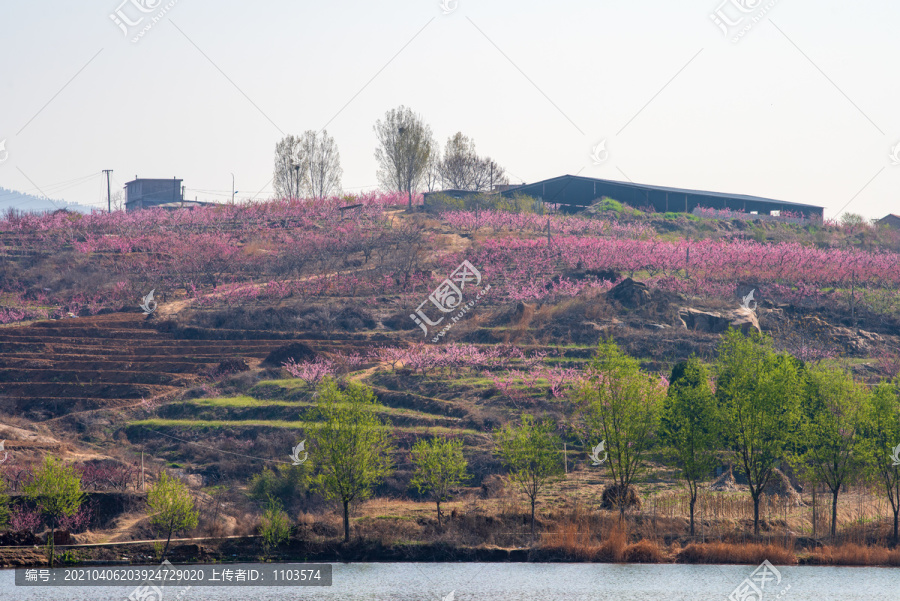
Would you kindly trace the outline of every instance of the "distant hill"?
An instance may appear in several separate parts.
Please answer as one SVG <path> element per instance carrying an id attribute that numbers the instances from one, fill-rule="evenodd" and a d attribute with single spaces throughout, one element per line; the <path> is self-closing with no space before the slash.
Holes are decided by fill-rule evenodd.
<path id="1" fill-rule="evenodd" d="M 21 192 L 0 187 L 0 214 L 4 214 L 11 208 L 23 212 L 40 212 L 51 211 L 64 208 L 70 211 L 76 211 L 84 213 L 91 213 L 92 207 L 83 205 L 76 203 L 70 203 L 63 200 L 49 200 L 45 198 Z"/>

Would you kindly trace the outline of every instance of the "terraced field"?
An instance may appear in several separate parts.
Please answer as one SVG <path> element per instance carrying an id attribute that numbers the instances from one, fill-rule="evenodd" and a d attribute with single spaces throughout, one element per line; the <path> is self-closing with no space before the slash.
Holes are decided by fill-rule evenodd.
<path id="1" fill-rule="evenodd" d="M 221 340 L 194 340 L 178 339 L 171 333 L 160 332 L 153 321 L 138 313 L 114 313 L 89 317 L 36 322 L 26 326 L 0 328 L 0 410 L 36 421 L 47 420 L 82 411 L 133 406 L 145 401 L 162 399 L 198 382 L 225 359 L 243 359 L 253 368 L 274 349 L 286 343 L 282 339 Z"/>

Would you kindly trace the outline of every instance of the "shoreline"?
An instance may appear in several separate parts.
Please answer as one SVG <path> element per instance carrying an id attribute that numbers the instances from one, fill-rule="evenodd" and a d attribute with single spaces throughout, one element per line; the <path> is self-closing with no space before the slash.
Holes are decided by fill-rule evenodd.
<path id="1" fill-rule="evenodd" d="M 376 542 L 356 541 L 347 546 L 331 543 L 312 543 L 296 540 L 266 556 L 257 545 L 248 546 L 242 539 L 218 539 L 222 542 L 216 546 L 199 543 L 173 544 L 166 558 L 176 565 L 192 565 L 294 563 L 572 563 L 699 565 L 755 565 L 770 557 L 771 547 L 758 546 L 757 553 L 751 556 L 725 555 L 735 561 L 722 561 L 722 554 L 689 559 L 682 552 L 691 547 L 670 547 L 661 549 L 658 555 L 651 557 L 578 557 L 564 550 L 541 547 L 526 548 L 478 547 L 461 547 L 438 544 L 421 544 L 386 546 Z M 156 559 L 152 544 L 124 542 L 99 546 L 59 546 L 56 567 L 158 565 L 161 559 Z M 772 557 L 772 563 L 779 565 L 823 567 L 899 567 L 891 563 L 847 563 L 829 560 L 808 550 L 790 551 L 781 549 L 780 558 Z M 0 547 L 0 569 L 46 568 L 46 556 L 43 546 L 25 547 Z M 696 549 L 712 548 L 717 542 L 692 544 Z M 74 554 L 64 563 L 61 558 L 67 553 Z M 745 548 L 755 543 L 733 547 Z"/>

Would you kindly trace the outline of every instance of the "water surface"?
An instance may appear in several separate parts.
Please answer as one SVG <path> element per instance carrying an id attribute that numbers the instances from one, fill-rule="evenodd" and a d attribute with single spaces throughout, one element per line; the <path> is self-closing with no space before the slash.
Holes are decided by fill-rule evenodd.
<path id="1" fill-rule="evenodd" d="M 292 600 L 354 601 L 361 600 L 410 601 L 450 601 L 448 595 L 453 592 L 453 601 L 483 600 L 514 601 L 723 601 L 754 572 L 756 566 L 601 564 L 492 563 L 355 563 L 333 565 L 333 586 L 328 588 L 282 587 L 194 587 L 186 591 L 177 587 L 166 587 L 162 599 L 148 598 L 142 601 L 282 601 Z M 763 591 L 762 601 L 900 601 L 900 568 L 795 567 L 778 567 L 781 583 L 769 582 Z M 125 601 L 135 588 L 131 587 L 14 587 L 14 571 L 3 569 L 0 573 L 0 599 L 22 601 Z M 270 569 L 278 564 L 245 564 L 241 566 Z"/>

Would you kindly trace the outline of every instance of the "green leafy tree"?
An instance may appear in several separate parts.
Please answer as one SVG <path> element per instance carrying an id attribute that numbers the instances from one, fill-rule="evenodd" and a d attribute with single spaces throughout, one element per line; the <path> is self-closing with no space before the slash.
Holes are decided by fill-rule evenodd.
<path id="1" fill-rule="evenodd" d="M 561 469 L 558 451 L 561 443 L 555 432 L 555 425 L 549 420 L 537 422 L 532 415 L 522 414 L 520 426 L 509 424 L 495 431 L 494 436 L 497 445 L 496 452 L 502 459 L 509 470 L 510 480 L 518 484 L 531 502 L 531 535 L 535 533 L 535 510 L 538 496 L 554 476 L 558 475 Z"/>
<path id="2" fill-rule="evenodd" d="M 343 505 L 344 542 L 348 543 L 350 539 L 349 518 L 349 506 L 351 502 L 368 498 L 376 485 L 383 481 L 393 470 L 391 455 L 394 449 L 387 423 L 382 421 L 377 412 L 379 405 L 372 389 L 352 381 L 343 392 L 332 378 L 328 378 L 321 383 L 318 389 L 317 411 L 320 422 L 315 429 L 315 456 L 319 470 L 313 481 L 326 498 L 339 500 Z"/>
<path id="3" fill-rule="evenodd" d="M 856 382 L 850 374 L 842 370 L 816 366 L 808 370 L 808 382 L 802 404 L 803 412 L 800 441 L 803 447 L 799 454 L 800 464 L 815 482 L 824 482 L 832 494 L 831 536 L 833 540 L 836 532 L 838 498 L 841 487 L 858 473 L 863 466 L 860 453 L 861 431 L 870 399 L 869 390 L 863 385 Z"/>
<path id="4" fill-rule="evenodd" d="M 754 533 L 759 535 L 759 504 L 762 493 L 772 476 L 774 470 L 789 451 L 789 445 L 795 434 L 800 416 L 800 401 L 804 377 L 799 361 L 787 354 L 775 353 L 771 346 L 771 340 L 756 333 L 747 337 L 731 328 L 723 337 L 719 348 L 716 393 L 731 454 L 748 479 L 749 490 L 754 506 Z"/>
<path id="5" fill-rule="evenodd" d="M 195 508 L 195 504 L 187 486 L 176 478 L 170 478 L 166 472 L 162 470 L 157 481 L 150 489 L 147 496 L 150 507 L 153 513 L 151 517 L 151 524 L 161 527 L 167 532 L 167 539 L 161 558 L 165 558 L 173 531 L 194 529 L 198 523 L 199 513 Z"/>
<path id="6" fill-rule="evenodd" d="M 666 399 L 663 403 L 660 428 L 661 441 L 665 445 L 666 453 L 678 466 L 680 476 L 686 484 L 690 498 L 690 534 L 694 535 L 695 529 L 694 518 L 699 484 L 717 464 L 717 452 L 721 447 L 720 419 L 715 397 L 710 386 L 708 370 L 695 356 L 686 361 L 678 364 L 673 368 L 671 380 Z"/>
<path id="7" fill-rule="evenodd" d="M 7 486 L 4 479 L 0 477 L 0 529 L 7 527 L 9 523 L 10 513 L 9 503 L 10 501 L 7 491 Z"/>
<path id="8" fill-rule="evenodd" d="M 880 484 L 885 491 L 893 511 L 893 545 L 900 544 L 898 536 L 898 518 L 900 518 L 900 467 L 894 459 L 898 454 L 896 449 L 900 443 L 900 379 L 896 379 L 892 382 L 881 382 L 873 390 L 863 428 L 862 450 L 868 476 Z"/>
<path id="9" fill-rule="evenodd" d="M 65 516 L 70 517 L 80 509 L 85 497 L 81 487 L 81 478 L 72 465 L 66 465 L 56 458 L 46 456 L 40 468 L 35 471 L 32 482 L 26 484 L 23 490 L 27 498 L 35 503 L 42 515 L 49 525 L 51 530 L 48 541 L 48 559 L 50 567 L 53 567 L 55 551 L 55 531 L 61 518 Z"/>
<path id="10" fill-rule="evenodd" d="M 581 417 L 581 424 L 586 440 L 597 442 L 604 441 L 608 456 L 607 465 L 617 490 L 616 503 L 620 511 L 620 519 L 624 519 L 629 488 L 645 468 L 646 456 L 654 445 L 659 421 L 659 414 L 666 391 L 660 379 L 641 371 L 639 361 L 623 353 L 612 340 L 600 343 L 595 357 L 590 366 L 588 377 L 575 392 L 574 400 Z"/>
<path id="11" fill-rule="evenodd" d="M 283 509 L 283 505 L 279 499 L 269 496 L 267 506 L 260 521 L 260 533 L 265 547 L 267 551 L 287 541 L 290 535 L 291 528 L 289 518 Z"/>
<path id="12" fill-rule="evenodd" d="M 412 449 L 412 460 L 415 466 L 415 471 L 411 481 L 420 493 L 428 493 L 436 503 L 438 526 L 442 527 L 441 503 L 449 499 L 451 491 L 459 486 L 469 478 L 467 471 L 467 462 L 462 452 L 463 444 L 459 439 L 434 438 L 430 440 L 421 439 L 416 442 Z"/>

